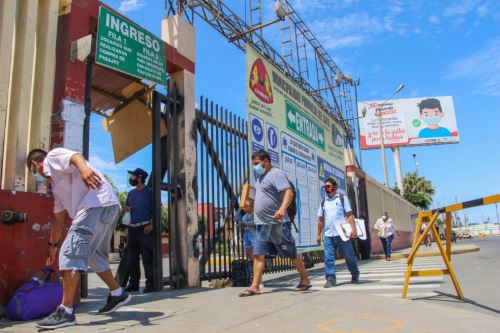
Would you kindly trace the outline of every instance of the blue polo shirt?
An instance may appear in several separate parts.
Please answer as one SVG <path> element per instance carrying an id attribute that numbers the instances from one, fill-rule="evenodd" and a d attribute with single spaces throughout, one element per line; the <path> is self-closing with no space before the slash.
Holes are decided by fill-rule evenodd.
<path id="1" fill-rule="evenodd" d="M 126 206 L 131 207 L 131 212 L 130 212 L 132 224 L 146 221 L 152 219 L 152 191 L 149 186 L 145 186 L 141 191 L 136 188 L 130 191 L 127 197 Z"/>
<path id="2" fill-rule="evenodd" d="M 352 211 L 351 206 L 349 200 L 345 194 L 344 197 L 344 208 L 342 207 L 342 203 L 340 197 L 337 192 L 333 197 L 326 196 L 324 200 L 325 200 L 323 207 L 320 206 L 318 210 L 318 217 L 324 217 L 325 222 L 324 229 L 324 236 L 329 237 L 339 236 L 339 235 L 335 227 L 336 224 L 346 223 L 346 219 L 345 214 Z"/>

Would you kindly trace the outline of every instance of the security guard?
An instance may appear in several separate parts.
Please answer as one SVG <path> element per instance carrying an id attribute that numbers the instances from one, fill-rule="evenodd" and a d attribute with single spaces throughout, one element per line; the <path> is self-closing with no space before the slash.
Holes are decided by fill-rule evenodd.
<path id="1" fill-rule="evenodd" d="M 127 236 L 128 263 L 130 274 L 129 285 L 124 289 L 127 291 L 139 291 L 140 274 L 139 259 L 141 255 L 146 278 L 146 285 L 142 292 L 147 293 L 153 291 L 153 243 L 152 206 L 152 190 L 145 183 L 149 173 L 140 168 L 131 171 L 127 171 L 130 175 L 129 181 L 130 185 L 136 187 L 129 192 L 124 210 L 130 212 L 131 218 Z"/>

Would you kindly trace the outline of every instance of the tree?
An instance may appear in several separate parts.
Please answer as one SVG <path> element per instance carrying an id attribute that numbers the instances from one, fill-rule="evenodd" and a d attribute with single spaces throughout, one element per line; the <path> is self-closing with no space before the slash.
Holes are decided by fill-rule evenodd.
<path id="1" fill-rule="evenodd" d="M 432 202 L 432 196 L 435 192 L 431 182 L 423 177 L 418 175 L 414 172 L 410 172 L 406 174 L 403 180 L 403 191 L 404 189 L 403 197 L 411 203 L 421 209 L 428 209 Z M 398 186 L 394 186 L 393 190 L 397 193 L 401 195 Z"/>

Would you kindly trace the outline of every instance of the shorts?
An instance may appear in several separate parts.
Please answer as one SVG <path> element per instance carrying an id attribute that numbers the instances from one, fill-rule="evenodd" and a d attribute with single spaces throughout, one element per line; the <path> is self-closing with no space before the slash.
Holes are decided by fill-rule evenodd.
<path id="1" fill-rule="evenodd" d="M 59 255 L 59 270 L 77 270 L 86 272 L 89 266 L 95 272 L 99 273 L 109 269 L 109 261 L 108 257 L 110 248 L 110 243 L 112 235 L 117 223 L 120 210 L 120 205 L 112 205 L 114 206 L 92 208 L 81 210 L 74 219 L 71 227 L 61 247 Z"/>
<path id="2" fill-rule="evenodd" d="M 276 256 L 277 255 L 284 258 L 295 259 L 297 258 L 297 251 L 294 238 L 292 237 L 291 222 L 284 222 L 276 224 L 256 225 L 256 237 L 254 248 L 254 255 Z"/>
<path id="3" fill-rule="evenodd" d="M 255 235 L 256 231 L 255 227 L 246 227 L 244 230 L 244 247 L 245 251 L 247 249 L 253 248 L 255 244 Z"/>

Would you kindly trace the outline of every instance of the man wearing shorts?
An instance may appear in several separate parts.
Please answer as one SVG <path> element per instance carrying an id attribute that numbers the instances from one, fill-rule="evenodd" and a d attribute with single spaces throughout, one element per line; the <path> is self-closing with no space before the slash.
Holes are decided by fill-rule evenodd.
<path id="1" fill-rule="evenodd" d="M 259 286 L 262 281 L 262 277 L 265 265 L 265 256 L 270 255 L 274 256 L 278 255 L 285 258 L 289 258 L 297 269 L 300 275 L 300 283 L 292 290 L 297 291 L 308 290 L 311 286 L 302 258 L 297 253 L 295 242 L 292 236 L 291 227 L 291 223 L 286 211 L 293 198 L 292 189 L 283 171 L 272 166 L 268 152 L 264 150 L 259 150 L 252 155 L 252 162 L 254 170 L 257 175 L 255 183 L 256 193 L 254 205 L 254 222 L 256 226 L 256 233 L 254 249 L 254 257 L 253 278 L 252 285 L 247 289 L 240 292 L 240 297 L 252 296 L 260 294 L 260 290 Z"/>
<path id="2" fill-rule="evenodd" d="M 63 279 L 63 296 L 61 304 L 54 313 L 36 324 L 37 328 L 48 329 L 54 329 L 77 324 L 73 308 L 75 295 L 80 281 L 80 272 L 86 272 L 89 265 L 105 283 L 110 291 L 106 304 L 98 312 L 103 315 L 113 312 L 130 301 L 131 296 L 120 288 L 113 276 L 109 265 L 108 258 L 111 236 L 116 225 L 121 208 L 118 199 L 111 186 L 102 175 L 87 162 L 80 153 L 62 148 L 57 148 L 49 152 L 39 149 L 32 150 L 27 156 L 27 167 L 37 182 L 50 181 L 51 188 L 54 196 L 54 209 L 55 219 L 52 225 L 46 264 L 51 266 L 55 261 L 55 256 L 59 250 L 59 266 Z M 73 221 L 67 235 L 59 249 L 59 242 L 63 229 L 66 212 Z"/>

